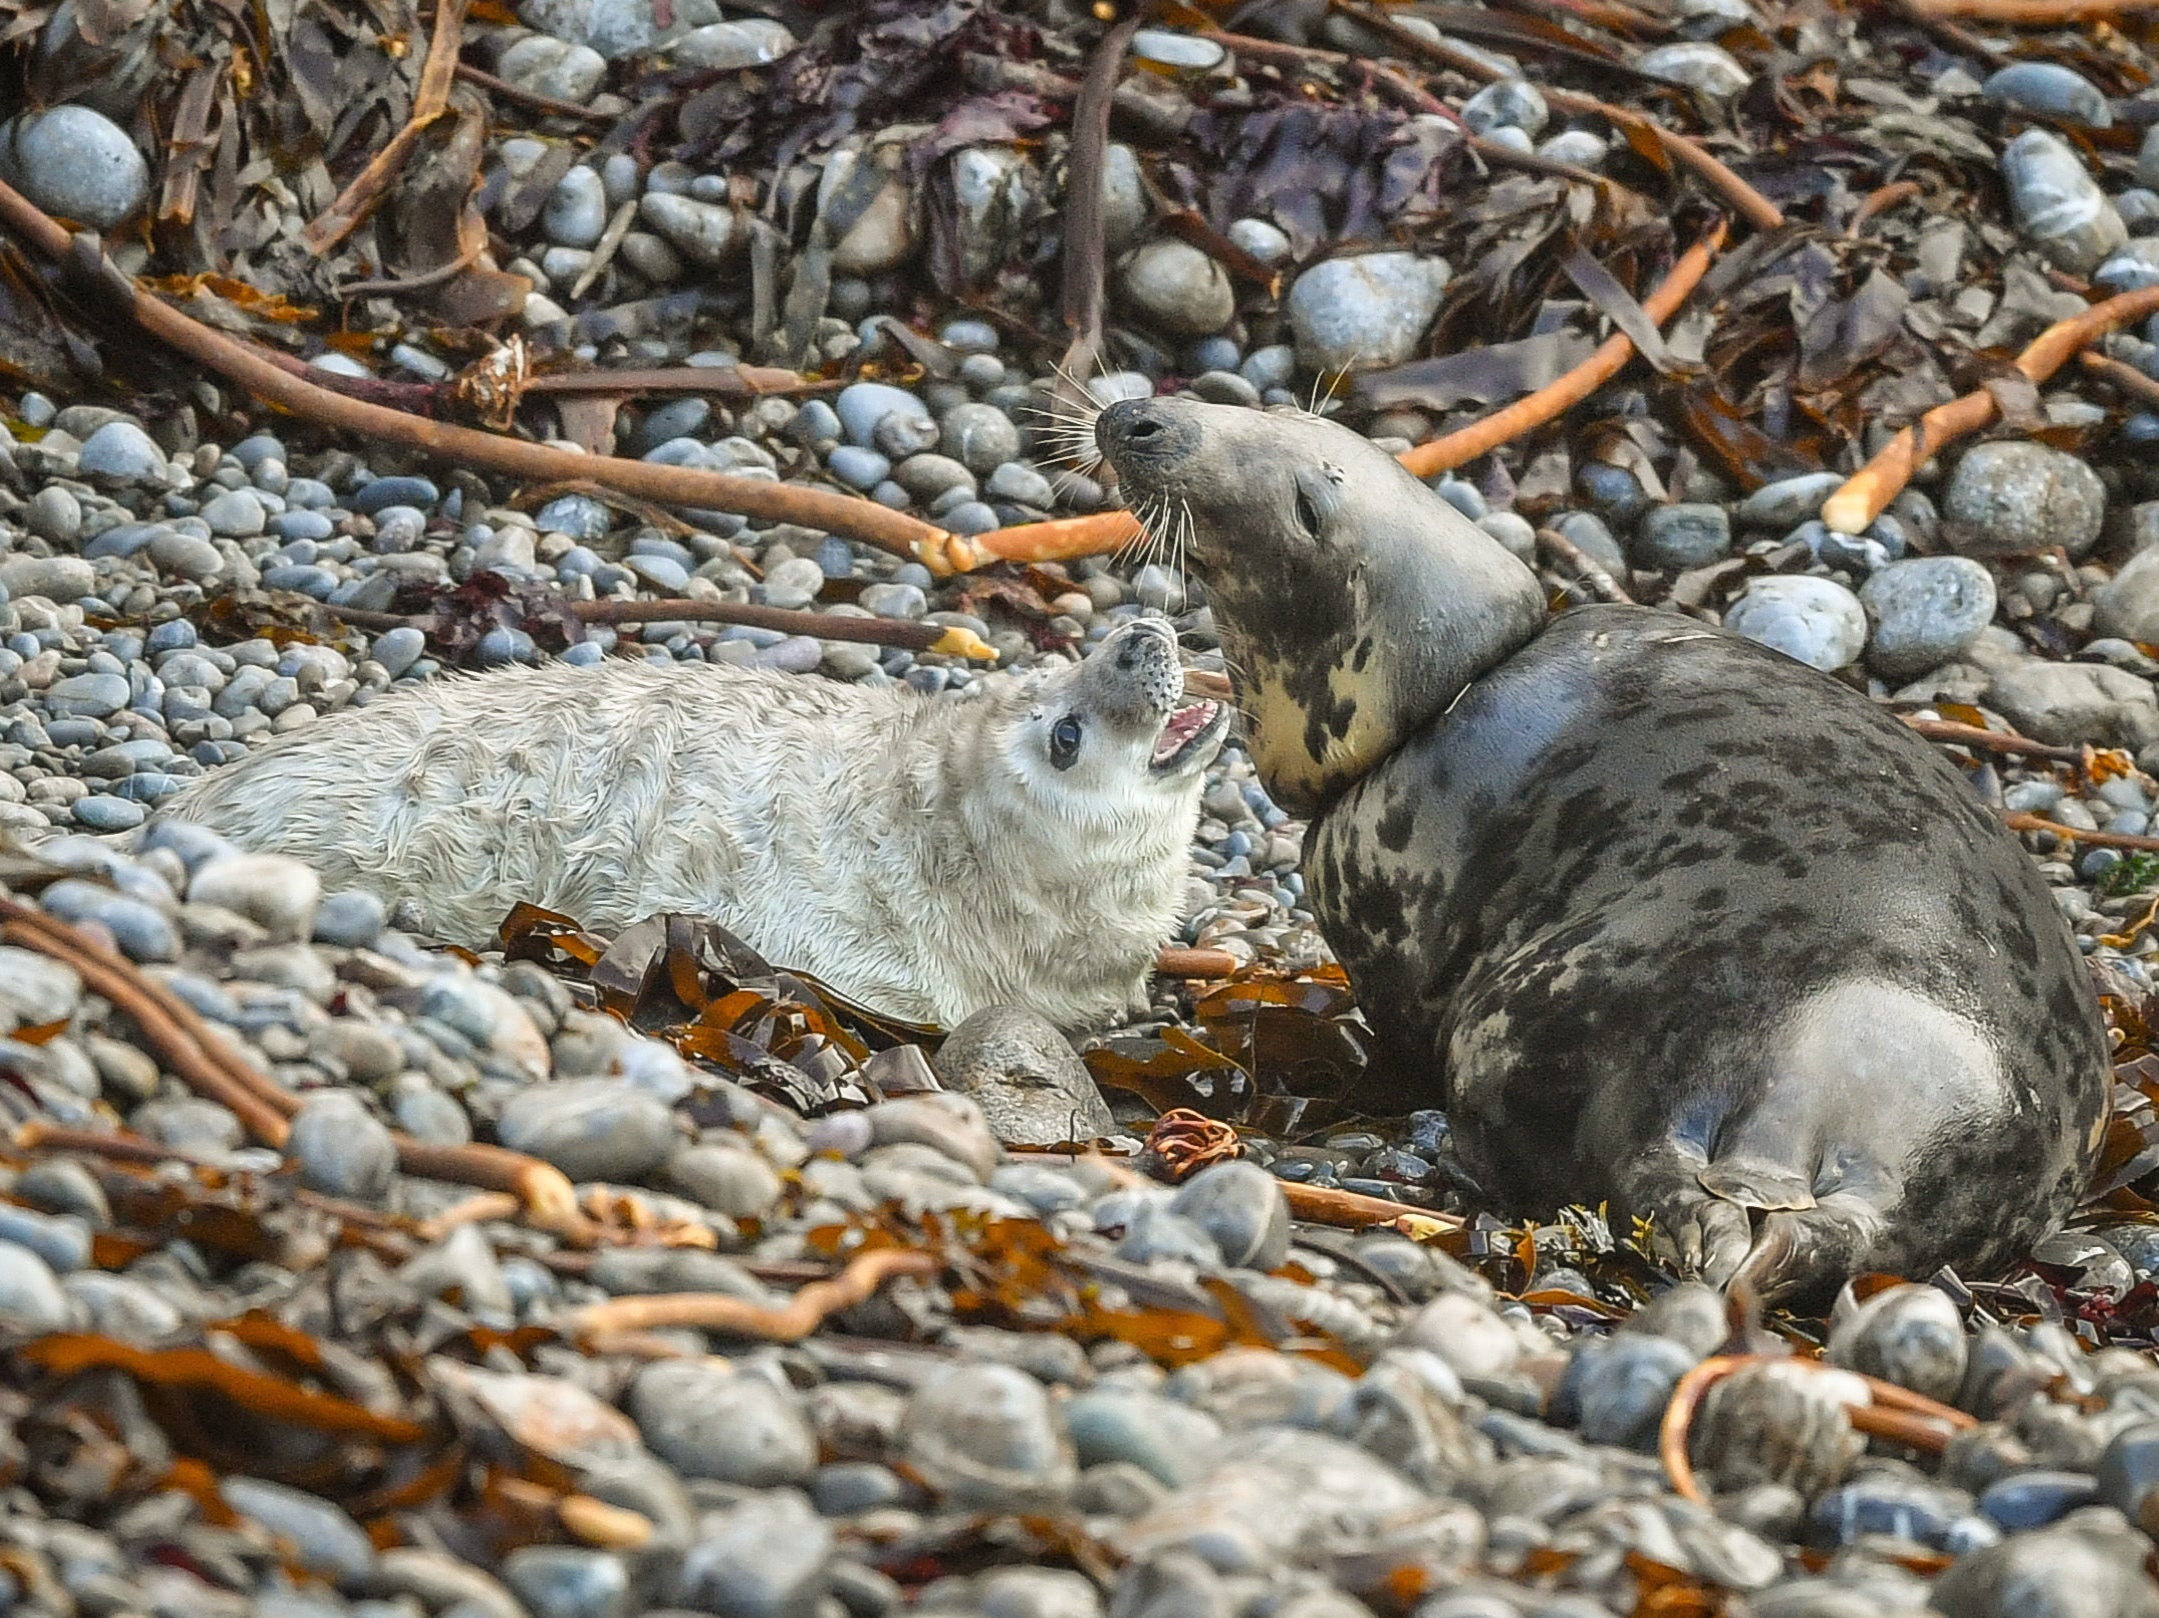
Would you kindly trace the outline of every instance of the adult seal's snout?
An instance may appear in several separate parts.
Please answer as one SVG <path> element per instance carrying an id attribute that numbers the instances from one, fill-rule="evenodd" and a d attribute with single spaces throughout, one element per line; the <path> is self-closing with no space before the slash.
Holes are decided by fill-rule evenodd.
<path id="1" fill-rule="evenodd" d="M 1097 435 L 1136 511 L 1172 513 L 1207 589 L 1261 774 L 1276 799 L 1312 810 L 1304 857 L 1305 893 L 1375 1025 L 1375 1069 L 1393 1082 L 1371 1105 L 1446 1106 L 1468 1171 L 1503 1206 L 1525 1214 L 1576 1202 L 1646 1219 L 1681 1263 L 1719 1282 L 1742 1276 L 1765 1295 L 1821 1294 L 1852 1273 L 1989 1269 L 2019 1257 L 2073 1208 L 2097 1155 L 2109 1080 L 2105 1031 L 2075 941 L 2033 863 L 1944 758 L 1859 694 L 1779 654 L 1685 618 L 1631 607 L 1591 606 L 1549 617 L 1531 571 L 1365 439 L 1318 418 L 1159 398 L 1104 410 Z"/>

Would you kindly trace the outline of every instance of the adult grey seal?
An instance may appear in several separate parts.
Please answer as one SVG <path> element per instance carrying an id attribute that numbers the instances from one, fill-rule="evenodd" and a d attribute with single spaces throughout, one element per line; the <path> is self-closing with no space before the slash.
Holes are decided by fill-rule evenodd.
<path id="1" fill-rule="evenodd" d="M 612 660 L 590 670 L 561 665 L 431 681 L 308 726 L 207 777 L 171 800 L 164 817 L 199 822 L 249 849 L 293 855 L 340 884 L 416 905 L 427 931 L 470 946 L 484 944 L 516 901 L 531 901 L 608 930 L 664 910 L 712 915 L 776 963 L 809 972 L 877 1011 L 950 1025 L 991 1004 L 1024 1005 L 1066 1028 L 1087 1027 L 1144 1004 L 1154 957 L 1178 922 L 1204 773 L 1228 728 L 1226 707 L 1185 701 L 1173 630 L 1158 618 L 1116 628 L 1087 659 L 1024 677 L 1000 677 L 979 697 L 931 699 L 904 687 L 864 688 L 774 672 Z"/>
<path id="2" fill-rule="evenodd" d="M 1945 1264 L 1991 1268 L 2012 1260 L 2071 1211 L 2096 1158 L 2109 1090 L 2108 1044 L 2086 967 L 2034 864 L 1946 760 L 1861 695 L 1779 654 L 1677 615 L 1628 606 L 1583 607 L 1548 617 L 1533 573 L 1364 438 L 1304 413 L 1242 411 L 1179 398 L 1118 403 L 1100 414 L 1095 437 L 1138 511 L 1177 524 L 1206 583 L 1262 779 L 1281 802 L 1313 812 L 1303 864 L 1308 897 L 1375 1028 L 1379 1103 L 1446 1107 L 1465 1165 L 1497 1205 L 1527 1213 L 1574 1202 L 1650 1218 L 1685 1266 L 1720 1284 L 1742 1276 L 1766 1296 L 1813 1294 L 1866 1269 L 1922 1276 Z"/>

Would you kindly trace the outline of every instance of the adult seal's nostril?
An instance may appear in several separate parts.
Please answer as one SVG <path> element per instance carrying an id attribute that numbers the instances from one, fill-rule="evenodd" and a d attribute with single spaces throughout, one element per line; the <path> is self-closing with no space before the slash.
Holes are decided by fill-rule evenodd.
<path id="1" fill-rule="evenodd" d="M 1151 447 L 1165 435 L 1165 425 L 1151 407 L 1151 401 L 1122 400 L 1105 407 L 1097 418 L 1095 431 L 1098 446 L 1106 455 L 1135 450 L 1142 452 Z"/>

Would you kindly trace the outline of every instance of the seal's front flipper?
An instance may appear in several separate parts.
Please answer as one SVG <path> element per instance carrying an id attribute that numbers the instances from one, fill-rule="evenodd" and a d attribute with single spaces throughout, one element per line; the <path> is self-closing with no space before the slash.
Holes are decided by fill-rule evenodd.
<path id="1" fill-rule="evenodd" d="M 1803 1295 L 1827 1296 L 1847 1278 L 1867 1270 L 1883 1222 L 1879 1209 L 1847 1194 L 1830 1196 L 1812 1207 L 1772 1212 L 1763 1217 L 1751 1247 L 1729 1281 L 1746 1283 L 1765 1304 Z"/>

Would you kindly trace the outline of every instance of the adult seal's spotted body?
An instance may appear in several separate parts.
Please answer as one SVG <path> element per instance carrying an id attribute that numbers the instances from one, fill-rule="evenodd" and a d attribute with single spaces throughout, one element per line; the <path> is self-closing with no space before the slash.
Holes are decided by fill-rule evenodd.
<path id="1" fill-rule="evenodd" d="M 1228 727 L 1227 710 L 1185 700 L 1173 631 L 1158 618 L 1114 629 L 1085 661 L 1011 679 L 964 700 L 931 700 L 903 687 L 865 688 L 774 672 L 612 660 L 589 670 L 560 665 L 430 681 L 304 728 L 211 775 L 170 802 L 166 815 L 204 824 L 249 849 L 290 854 L 318 868 L 332 886 L 362 887 L 417 910 L 420 927 L 453 941 L 483 948 L 514 903 L 530 900 L 611 932 L 659 911 L 713 915 L 777 964 L 804 971 L 886 1014 L 952 1025 L 990 1005 L 1021 1005 L 1071 1029 L 1145 1007 L 1148 976 L 1178 920 L 1204 774 Z"/>
<path id="2" fill-rule="evenodd" d="M 1363 438 L 1317 418 L 1159 399 L 1115 404 L 1098 418 L 1096 438 L 1137 509 L 1176 517 L 1207 586 L 1263 779 L 1282 802 L 1313 812 L 1303 864 L 1308 897 L 1374 1025 L 1384 1102 L 1446 1106 L 1465 1166 L 1497 1205 L 1526 1213 L 1576 1201 L 1651 1220 L 1685 1265 L 1720 1283 L 1742 1276 L 1765 1295 L 1816 1294 L 1852 1273 L 1994 1267 L 2013 1260 L 2071 1211 L 2096 1157 L 2110 1079 L 2106 1037 L 2086 967 L 2034 864 L 1944 758 L 1856 692 L 1766 648 L 1672 614 L 1625 606 L 1583 607 L 1549 618 L 1531 572 Z"/>

